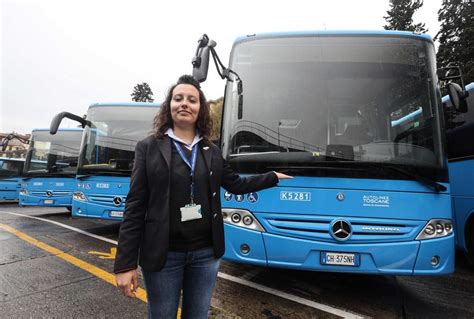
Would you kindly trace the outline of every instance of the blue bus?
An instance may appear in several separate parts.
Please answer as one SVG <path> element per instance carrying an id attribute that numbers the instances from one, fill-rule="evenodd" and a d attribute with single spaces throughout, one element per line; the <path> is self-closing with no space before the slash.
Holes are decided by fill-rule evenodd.
<path id="1" fill-rule="evenodd" d="M 21 178 L 23 170 L 24 163 L 24 159 L 18 158 L 14 158 L 0 157 L 0 201 L 18 201 L 21 182 Z"/>
<path id="2" fill-rule="evenodd" d="M 48 129 L 34 129 L 32 132 L 23 172 L 23 179 L 21 186 L 19 197 L 19 206 L 50 206 L 71 208 L 72 195 L 76 185 L 75 181 L 81 138 L 83 129 L 77 128 L 72 128 L 70 129 L 62 129 L 55 135 L 51 135 Z"/>
<path id="3" fill-rule="evenodd" d="M 454 235 L 447 162 L 442 125 L 442 103 L 437 82 L 435 48 L 430 36 L 411 32 L 383 31 L 365 32 L 325 31 L 258 34 L 240 37 L 233 43 L 228 69 L 215 56 L 215 42 L 204 36 L 200 39 L 193 62 L 193 74 L 200 82 L 206 79 L 210 53 L 222 78 L 226 78 L 220 144 L 224 158 L 239 174 L 254 174 L 272 170 L 279 171 L 295 176 L 290 180 L 282 180 L 277 187 L 249 194 L 234 194 L 223 191 L 221 199 L 226 241 L 225 259 L 241 263 L 306 270 L 377 274 L 412 275 L 442 275 L 454 272 Z M 411 125 L 396 122 L 414 112 L 419 112 L 418 120 Z"/>
<path id="4" fill-rule="evenodd" d="M 85 119 L 73 114 L 65 112 L 58 114 L 51 123 L 51 134 L 59 127 L 62 118 L 66 117 L 80 122 L 84 128 L 78 166 L 76 183 L 77 189 L 73 196 L 72 217 L 97 218 L 111 220 L 122 220 L 126 197 L 128 193 L 131 173 L 134 157 L 136 143 L 153 132 L 153 120 L 159 108 L 159 103 L 131 102 L 126 103 L 99 103 L 90 105 Z"/>
<path id="5" fill-rule="evenodd" d="M 443 97 L 442 101 L 446 108 L 446 113 L 445 113 L 448 156 L 449 162 L 449 174 L 454 214 L 456 241 L 457 247 L 464 252 L 465 252 L 469 262 L 474 266 L 474 189 L 473 185 L 474 179 L 474 145 L 473 141 L 474 133 L 474 82 L 466 86 L 466 89 L 469 94 L 467 98 L 467 108 L 463 111 L 459 111 L 453 108 L 448 96 Z"/>

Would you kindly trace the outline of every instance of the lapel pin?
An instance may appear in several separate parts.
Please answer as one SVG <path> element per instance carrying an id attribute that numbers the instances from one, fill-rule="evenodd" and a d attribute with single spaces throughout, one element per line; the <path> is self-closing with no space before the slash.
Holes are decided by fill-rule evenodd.
<path id="1" fill-rule="evenodd" d="M 203 149 L 204 150 L 208 150 L 210 148 L 208 146 L 204 146 Z"/>

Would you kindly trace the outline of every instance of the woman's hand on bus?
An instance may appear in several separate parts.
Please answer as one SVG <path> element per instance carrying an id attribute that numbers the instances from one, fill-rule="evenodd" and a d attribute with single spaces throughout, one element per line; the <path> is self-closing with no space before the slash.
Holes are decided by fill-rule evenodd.
<path id="1" fill-rule="evenodd" d="M 294 176 L 290 176 L 279 172 L 274 171 L 274 172 L 277 176 L 279 180 L 284 179 L 292 179 L 293 177 Z"/>
<path id="2" fill-rule="evenodd" d="M 136 296 L 135 293 L 137 291 L 138 287 L 138 274 L 136 269 L 125 272 L 116 274 L 115 277 L 117 286 L 122 292 L 125 296 L 130 297 L 132 298 Z"/>

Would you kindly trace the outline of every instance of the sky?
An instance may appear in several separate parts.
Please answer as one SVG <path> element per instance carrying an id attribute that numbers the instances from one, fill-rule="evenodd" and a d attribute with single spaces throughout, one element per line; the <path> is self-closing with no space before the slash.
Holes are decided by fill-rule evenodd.
<path id="1" fill-rule="evenodd" d="M 223 63 L 227 65 L 233 41 L 239 36 L 264 32 L 315 30 L 381 30 L 386 22 L 383 18 L 389 8 L 389 0 L 239 0 L 235 1 L 217 0 L 183 0 L 177 1 L 155 0 L 80 0 L 0 0 L 0 132 L 28 133 L 34 128 L 49 127 L 52 118 L 59 112 L 67 111 L 81 116 L 86 113 L 89 105 L 98 102 L 117 102 L 130 101 L 134 85 L 145 82 L 150 85 L 156 103 L 163 100 L 167 90 L 181 74 L 190 74 L 192 70 L 191 60 L 194 55 L 198 40 L 204 32 L 217 43 L 216 50 Z M 429 30 L 428 34 L 434 37 L 439 29 L 437 14 L 443 0 L 425 0 L 423 6 L 414 16 L 415 23 L 424 22 Z M 209 71 L 208 80 L 201 85 L 208 99 L 216 99 L 223 95 L 224 85 L 212 64 Z M 77 123 L 66 119 L 60 127 L 75 127 Z"/>

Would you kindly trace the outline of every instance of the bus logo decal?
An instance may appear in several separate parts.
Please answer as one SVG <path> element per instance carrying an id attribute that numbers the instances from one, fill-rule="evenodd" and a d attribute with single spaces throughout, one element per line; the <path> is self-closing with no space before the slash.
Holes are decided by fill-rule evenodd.
<path id="1" fill-rule="evenodd" d="M 117 196 L 113 198 L 113 202 L 115 206 L 120 206 L 122 202 L 122 201 L 121 197 Z"/>
<path id="2" fill-rule="evenodd" d="M 352 228 L 351 224 L 347 221 L 339 219 L 340 220 L 335 220 L 331 222 L 330 229 L 330 233 L 333 238 L 339 241 L 344 241 L 348 239 L 352 234 Z"/>
<path id="3" fill-rule="evenodd" d="M 300 192 L 284 191 L 280 191 L 280 200 L 295 201 L 311 201 L 311 193 L 309 192 Z"/>
<path id="4" fill-rule="evenodd" d="M 368 195 L 364 195 L 363 198 L 363 206 L 370 207 L 390 207 L 390 197 L 388 196 Z"/>

